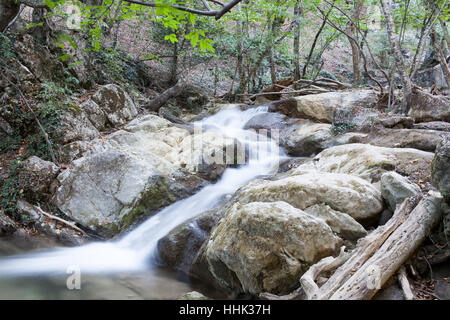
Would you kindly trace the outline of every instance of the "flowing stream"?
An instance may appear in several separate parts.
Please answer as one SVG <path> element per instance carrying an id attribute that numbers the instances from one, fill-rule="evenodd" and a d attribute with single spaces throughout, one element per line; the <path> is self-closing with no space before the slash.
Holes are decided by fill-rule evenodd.
<path id="1" fill-rule="evenodd" d="M 73 248 L 60 248 L 31 253 L 0 258 L 0 289 L 22 286 L 23 291 L 18 291 L 17 295 L 29 293 L 31 289 L 26 287 L 32 286 L 33 290 L 46 283 L 42 290 L 50 290 L 48 277 L 67 277 L 68 268 L 78 268 L 82 275 L 87 275 L 86 279 L 96 279 L 96 284 L 101 279 L 123 279 L 123 274 L 128 275 L 127 282 L 123 287 L 130 291 L 120 298 L 128 298 L 134 294 L 147 298 L 169 298 L 176 294 L 178 290 L 189 292 L 189 287 L 166 270 L 161 270 L 157 262 L 157 242 L 175 227 L 187 220 L 218 205 L 225 197 L 229 197 L 240 187 L 256 177 L 276 172 L 280 159 L 286 157 L 276 141 L 243 128 L 247 121 L 257 114 L 267 112 L 265 106 L 242 111 L 236 108 L 222 110 L 216 114 L 193 124 L 207 131 L 215 130 L 227 137 L 236 139 L 248 149 L 248 159 L 245 164 L 235 168 L 228 167 L 219 181 L 205 187 L 193 196 L 177 202 L 165 208 L 119 239 L 103 242 L 96 242 Z M 54 296 L 42 295 L 30 295 L 34 298 L 75 298 L 66 292 L 64 297 L 60 294 Z M 56 286 L 65 287 L 65 282 L 55 280 Z M 170 278 L 176 283 L 171 290 Z M 143 282 L 147 284 L 147 290 L 142 290 Z M 7 290 L 0 290 L 8 298 Z M 141 289 L 136 289 L 136 282 L 140 285 Z M 153 294 L 145 295 L 150 290 Z M 83 298 L 97 297 L 91 295 Z"/>

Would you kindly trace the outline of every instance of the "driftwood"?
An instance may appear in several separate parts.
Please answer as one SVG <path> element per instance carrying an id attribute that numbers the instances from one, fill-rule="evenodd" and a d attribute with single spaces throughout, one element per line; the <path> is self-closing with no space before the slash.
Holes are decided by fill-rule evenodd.
<path id="1" fill-rule="evenodd" d="M 259 96 L 265 96 L 279 94 L 277 95 L 293 94 L 297 96 L 304 95 L 316 94 L 321 93 L 330 92 L 330 90 L 328 90 L 320 88 L 314 88 L 310 89 L 306 89 L 289 91 L 279 92 L 263 92 L 255 94 L 238 94 L 238 96 L 250 96 L 249 99 L 253 99 Z"/>
<path id="2" fill-rule="evenodd" d="M 414 295 L 411 289 L 410 283 L 409 282 L 407 278 L 406 270 L 404 266 L 402 266 L 399 271 L 398 274 L 398 280 L 403 292 L 403 294 L 406 300 L 414 300 Z"/>
<path id="3" fill-rule="evenodd" d="M 182 79 L 180 79 L 174 86 L 166 90 L 162 93 L 157 96 L 146 104 L 143 107 L 151 111 L 155 111 L 156 112 L 170 99 L 177 96 L 182 92 L 186 85 L 186 82 Z"/>
<path id="4" fill-rule="evenodd" d="M 439 206 L 442 199 L 436 194 L 431 193 L 418 203 L 419 197 L 406 199 L 397 209 L 388 223 L 378 228 L 360 241 L 347 262 L 342 265 L 317 292 L 310 295 L 315 299 L 350 300 L 358 300 L 371 299 L 389 278 L 395 274 L 406 261 L 417 249 L 439 220 L 441 214 Z"/>
<path id="5" fill-rule="evenodd" d="M 440 207 L 442 198 L 438 193 L 430 192 L 426 197 L 418 196 L 406 199 L 402 204 L 398 205 L 392 218 L 384 225 L 380 226 L 365 237 L 359 240 L 355 249 L 346 254 L 343 246 L 338 257 L 327 257 L 310 267 L 306 273 L 300 278 L 301 287 L 290 294 L 282 296 L 278 296 L 268 293 L 261 293 L 260 298 L 270 300 L 292 300 L 304 297 L 309 300 L 362 300 L 371 299 L 386 282 L 390 278 L 398 272 L 398 277 L 406 299 L 415 299 L 406 276 L 406 272 L 403 266 L 407 260 L 417 249 L 440 219 L 441 213 Z M 323 273 L 331 271 L 337 269 L 326 282 L 319 288 L 317 281 Z"/>
<path id="6" fill-rule="evenodd" d="M 304 273 L 300 280 L 301 286 L 297 289 L 291 293 L 287 295 L 280 296 L 268 293 L 262 293 L 258 296 L 262 299 L 269 300 L 293 300 L 300 299 L 306 294 L 306 299 L 311 299 L 315 293 L 319 290 L 319 288 L 315 281 L 318 279 L 321 274 L 334 270 L 344 263 L 350 257 L 349 253 L 345 252 L 345 247 L 343 246 L 340 251 L 340 254 L 336 258 L 331 256 L 324 258 L 317 263 L 310 267 L 307 272 Z"/>
<path id="7" fill-rule="evenodd" d="M 74 224 L 76 223 L 70 222 L 59 217 L 53 215 L 46 212 L 38 205 L 33 205 L 24 200 L 19 200 L 18 203 L 18 208 L 19 212 L 22 212 L 30 216 L 33 220 L 38 221 L 41 215 L 42 215 L 50 219 L 58 221 L 83 234 L 84 235 L 86 235 L 86 232 L 81 229 Z"/>
<path id="8" fill-rule="evenodd" d="M 333 257 L 327 257 L 321 260 L 317 263 L 310 267 L 306 273 L 301 277 L 300 282 L 308 300 L 309 300 L 316 296 L 319 291 L 319 288 L 315 281 L 318 279 L 321 274 L 334 270 L 339 267 L 344 263 L 350 258 L 350 254 L 345 252 L 345 247 L 342 247 L 339 256 L 335 258 Z"/>
<path id="9" fill-rule="evenodd" d="M 84 235 L 87 235 L 84 231 L 75 225 L 75 223 L 70 222 L 56 216 L 50 214 L 42 210 L 39 205 L 33 207 L 37 208 L 39 213 L 47 217 L 48 218 L 58 221 L 64 224 L 81 233 Z"/>
<path id="10" fill-rule="evenodd" d="M 301 79 L 295 82 L 297 83 L 306 84 L 319 86 L 320 87 L 324 87 L 334 89 L 346 89 L 351 87 L 351 84 L 343 83 L 332 79 L 326 78 L 318 78 L 314 80 L 302 79 Z"/>

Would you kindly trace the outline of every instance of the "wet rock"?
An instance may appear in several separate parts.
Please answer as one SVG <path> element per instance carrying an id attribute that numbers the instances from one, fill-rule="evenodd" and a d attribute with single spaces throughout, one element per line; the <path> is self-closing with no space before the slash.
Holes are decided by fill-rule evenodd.
<path id="1" fill-rule="evenodd" d="M 402 175 L 424 177 L 430 174 L 430 163 L 433 158 L 433 153 L 410 148 L 390 148 L 380 147 L 364 144 L 348 144 L 329 148 L 323 151 L 314 158 L 313 161 L 306 163 L 292 170 L 292 175 L 296 172 L 302 172 L 306 170 L 315 170 L 323 172 L 345 173 L 357 176 L 372 182 L 378 182 L 383 173 L 394 170 Z"/>
<path id="2" fill-rule="evenodd" d="M 307 120 L 298 120 L 288 128 L 282 131 L 280 138 L 281 146 L 285 147 L 288 154 L 295 156 L 309 156 L 313 154 L 316 154 L 333 144 L 333 135 L 331 131 L 331 125 L 327 124 L 314 123 Z"/>
<path id="3" fill-rule="evenodd" d="M 397 205 L 402 203 L 405 199 L 414 196 L 419 195 L 421 192 L 420 188 L 415 184 L 410 182 L 407 178 L 402 176 L 395 172 L 385 172 L 381 177 L 381 190 L 382 196 L 386 201 L 389 207 L 393 211 L 395 211 Z"/>
<path id="4" fill-rule="evenodd" d="M 358 177 L 346 174 L 341 174 L 311 171 L 303 171 L 289 177 L 273 181 L 267 180 L 256 180 L 239 189 L 241 193 L 239 199 L 239 203 L 284 201 L 299 209 L 304 210 L 312 206 L 325 204 L 329 206 L 334 210 L 346 213 L 356 220 L 369 218 L 375 216 L 383 210 L 383 204 L 380 192 L 368 182 Z"/>
<path id="5" fill-rule="evenodd" d="M 106 116 L 108 120 L 113 126 L 122 125 L 136 116 L 138 111 L 132 100 L 125 90 L 124 91 L 121 87 L 114 84 L 109 84 L 100 88 L 91 98 L 103 111 Z M 103 119 L 101 116 L 99 119 Z"/>
<path id="6" fill-rule="evenodd" d="M 221 212 L 217 210 L 210 210 L 180 225 L 158 241 L 157 247 L 159 256 L 163 263 L 172 268 L 177 269 L 189 274 L 192 264 L 205 240 L 208 239 L 211 231 L 218 221 L 222 216 Z"/>
<path id="7" fill-rule="evenodd" d="M 275 129 L 280 130 L 286 128 L 290 122 L 288 117 L 279 113 L 270 112 L 266 113 L 262 113 L 256 115 L 247 122 L 244 127 L 245 130 L 249 129 L 258 130 L 264 129 L 269 131 Z"/>
<path id="8" fill-rule="evenodd" d="M 207 245 L 206 252 L 206 257 L 210 270 L 219 284 L 226 289 L 255 294 L 262 292 L 269 292 L 277 294 L 287 293 L 297 285 L 299 277 L 306 271 L 308 267 L 322 258 L 336 253 L 341 243 L 340 239 L 334 235 L 330 227 L 321 219 L 316 218 L 284 202 L 277 202 L 267 203 L 255 202 L 243 205 L 235 204 L 226 214 L 224 218 L 214 231 Z"/>
<path id="9" fill-rule="evenodd" d="M 431 167 L 432 167 L 432 182 L 435 187 L 440 191 L 444 198 L 446 202 L 450 204 L 450 139 L 445 137 L 440 143 L 437 148 Z"/>
<path id="10" fill-rule="evenodd" d="M 370 90 L 355 90 L 353 91 L 343 91 L 324 93 L 312 95 L 301 96 L 284 100 L 285 101 L 274 103 L 269 106 L 269 111 L 277 111 L 292 117 L 309 119 L 320 122 L 332 123 L 335 109 L 340 108 L 344 108 L 356 106 L 367 107 L 374 105 L 377 101 L 377 94 Z"/>

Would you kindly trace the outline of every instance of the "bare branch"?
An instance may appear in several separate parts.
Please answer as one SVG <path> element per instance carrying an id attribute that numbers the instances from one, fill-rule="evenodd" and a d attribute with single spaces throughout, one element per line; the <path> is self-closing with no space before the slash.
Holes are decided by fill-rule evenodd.
<path id="1" fill-rule="evenodd" d="M 137 0 L 124 0 L 127 2 L 155 8 L 156 7 L 170 7 L 182 11 L 205 16 L 213 16 L 218 21 L 222 16 L 228 12 L 242 0 L 233 0 L 226 4 L 219 10 L 200 10 L 181 6 L 175 5 L 159 4 L 152 2 L 148 2 Z M 221 3 L 218 4 L 222 5 Z M 28 1 L 30 0 L 25 0 Z"/>

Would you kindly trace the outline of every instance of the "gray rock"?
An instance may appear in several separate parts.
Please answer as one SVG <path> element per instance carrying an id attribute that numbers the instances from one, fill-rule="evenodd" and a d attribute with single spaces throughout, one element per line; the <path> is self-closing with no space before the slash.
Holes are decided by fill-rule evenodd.
<path id="1" fill-rule="evenodd" d="M 267 180 L 256 180 L 247 184 L 240 189 L 239 201 L 241 204 L 255 202 L 270 202 L 283 201 L 288 203 L 298 209 L 304 210 L 311 206 L 325 204 L 329 206 L 333 209 L 347 214 L 358 221 L 374 217 L 378 215 L 383 209 L 383 203 L 380 192 L 371 184 L 365 180 L 353 175 L 332 173 L 313 171 L 295 171 L 291 172 L 291 176 L 284 177 L 278 180 L 273 181 Z"/>
<path id="2" fill-rule="evenodd" d="M 420 92 L 414 93 L 411 98 L 412 103 L 409 104 L 410 109 L 408 115 L 416 120 L 414 122 L 443 121 L 450 122 L 450 97 L 444 96 L 435 96 L 425 92 L 421 91 Z"/>
<path id="3" fill-rule="evenodd" d="M 332 123 L 334 112 L 336 108 L 363 107 L 372 107 L 377 101 L 377 95 L 374 91 L 368 90 L 354 90 L 352 91 L 344 91 L 332 92 L 310 95 L 301 96 L 293 98 L 287 99 L 281 102 L 274 103 L 269 106 L 269 111 L 277 111 L 292 117 L 309 119 L 320 122 Z"/>
<path id="4" fill-rule="evenodd" d="M 280 133 L 280 143 L 290 155 L 297 156 L 309 156 L 318 153 L 333 144 L 333 135 L 331 132 L 331 124 L 319 124 L 306 120 L 298 120 Z"/>
<path id="5" fill-rule="evenodd" d="M 81 104 L 80 103 L 80 108 L 85 112 L 90 121 L 94 126 L 97 130 L 101 131 L 105 129 L 107 121 L 107 116 L 106 114 L 98 104 L 91 99 L 89 99 Z"/>
<path id="6" fill-rule="evenodd" d="M 88 141 L 93 139 L 99 137 L 99 132 L 89 120 L 84 112 L 83 113 L 75 110 L 64 113 L 61 117 L 61 124 L 56 130 L 55 138 L 62 144 L 66 144 L 75 141 L 79 140 L 84 141 Z"/>
<path id="7" fill-rule="evenodd" d="M 277 129 L 280 130 L 286 128 L 290 120 L 284 115 L 279 113 L 270 112 L 258 114 L 253 117 L 245 124 L 244 129 L 252 129 L 256 130 L 265 129 L 269 131 L 273 129 Z"/>
<path id="8" fill-rule="evenodd" d="M 421 193 L 419 186 L 409 181 L 408 178 L 402 176 L 395 172 L 385 172 L 381 177 L 381 190 L 382 196 L 386 201 L 389 207 L 393 211 L 395 211 L 397 205 L 400 204 L 407 198 L 418 195 Z"/>
<path id="9" fill-rule="evenodd" d="M 432 163 L 432 182 L 435 187 L 440 191 L 444 198 L 447 203 L 450 203 L 450 139 L 447 137 L 441 141 L 436 150 L 435 156 Z"/>
<path id="10" fill-rule="evenodd" d="M 174 182 L 164 177 L 161 173 L 138 158 L 122 151 L 115 149 L 110 149 L 104 152 L 85 156 L 73 162 L 71 168 L 64 171 L 58 177 L 61 184 L 56 193 L 56 203 L 61 211 L 82 225 L 105 235 L 110 236 L 130 226 L 135 220 L 188 195 L 185 189 L 178 190 L 171 186 Z"/>
<path id="11" fill-rule="evenodd" d="M 442 121 L 431 121 L 433 122 L 428 122 L 418 123 L 413 125 L 413 129 L 423 129 L 427 130 L 446 131 L 450 131 L 450 123 Z"/>
<path id="12" fill-rule="evenodd" d="M 0 211 L 0 236 L 5 235 L 12 234 L 17 228 L 16 224 L 15 223 L 12 219 L 5 215 L 3 211 Z"/>
<path id="13" fill-rule="evenodd" d="M 324 204 L 320 205 L 315 205 L 311 207 L 305 209 L 304 211 L 316 217 L 323 219 L 330 227 L 333 231 L 345 239 L 352 240 L 356 240 L 367 235 L 367 232 L 362 225 L 361 225 L 354 219 L 347 214 L 333 209 L 327 205 Z"/>
<path id="14" fill-rule="evenodd" d="M 358 176 L 371 182 L 378 182 L 383 173 L 394 170 L 399 173 L 406 176 L 413 176 L 418 175 L 417 178 L 429 175 L 430 163 L 433 158 L 433 153 L 410 148 L 390 148 L 380 147 L 364 144 L 355 143 L 331 147 L 323 151 L 312 160 L 292 170 L 293 175 L 297 171 L 302 172 L 306 170 L 315 170 L 325 172 L 329 172 L 344 173 Z"/>
<path id="15" fill-rule="evenodd" d="M 33 156 L 24 161 L 23 171 L 22 174 L 24 177 L 26 182 L 22 187 L 29 190 L 29 191 L 42 193 L 47 191 L 59 172 L 60 168 L 52 162 L 46 161 L 36 156 Z"/>
<path id="16" fill-rule="evenodd" d="M 195 291 L 194 291 L 183 294 L 176 299 L 179 300 L 209 300 L 207 297 L 200 293 Z"/>
<path id="17" fill-rule="evenodd" d="M 387 129 L 383 128 L 373 130 L 365 137 L 359 140 L 362 143 L 369 143 L 376 146 L 394 148 L 412 148 L 425 151 L 434 152 L 438 144 L 442 139 L 443 136 L 450 137 L 450 132 L 446 132 L 430 130 L 406 129 Z"/>
<path id="18" fill-rule="evenodd" d="M 130 97 L 121 87 L 114 84 L 109 84 L 100 88 L 91 98 L 103 111 L 105 113 L 108 120 L 113 126 L 122 125 L 136 116 L 138 112 L 136 107 Z"/>
<path id="19" fill-rule="evenodd" d="M 221 222 L 212 234 L 207 246 L 205 255 L 211 272 L 219 284 L 225 289 L 254 294 L 262 292 L 269 292 L 277 294 L 287 293 L 298 285 L 298 279 L 306 271 L 308 267 L 322 258 L 336 253 L 342 241 L 334 235 L 330 227 L 321 219 L 316 218 L 284 202 L 277 202 L 267 203 L 255 202 L 243 205 L 237 204 L 230 208 Z"/>

